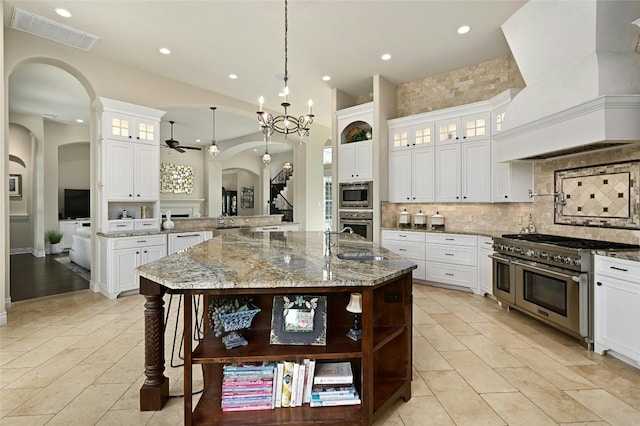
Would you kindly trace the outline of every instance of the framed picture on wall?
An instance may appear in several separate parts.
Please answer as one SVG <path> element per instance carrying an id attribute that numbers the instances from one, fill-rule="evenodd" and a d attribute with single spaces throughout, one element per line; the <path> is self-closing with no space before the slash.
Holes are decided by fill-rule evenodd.
<path id="1" fill-rule="evenodd" d="M 250 187 L 242 187 L 241 190 L 241 207 L 244 208 L 253 208 L 254 206 L 254 187 L 252 186 Z"/>
<path id="2" fill-rule="evenodd" d="M 22 195 L 22 176 L 19 174 L 10 174 L 9 179 L 9 195 L 12 197 L 18 197 Z"/>

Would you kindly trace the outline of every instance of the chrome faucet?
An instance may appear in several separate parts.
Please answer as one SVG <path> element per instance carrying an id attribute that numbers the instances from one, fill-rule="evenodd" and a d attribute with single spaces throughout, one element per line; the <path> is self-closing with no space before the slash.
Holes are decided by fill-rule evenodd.
<path id="1" fill-rule="evenodd" d="M 537 193 L 529 189 L 528 194 L 529 192 L 529 197 L 532 198 L 538 196 L 554 196 L 554 204 L 566 205 L 566 197 L 564 193 L 564 192 L 542 193 Z"/>
<path id="2" fill-rule="evenodd" d="M 325 251 L 324 256 L 328 258 L 329 257 L 331 257 L 331 247 L 336 244 L 332 243 L 331 235 L 340 234 L 347 232 L 353 234 L 354 232 L 352 228 L 347 226 L 348 227 L 344 227 L 341 231 L 333 231 L 329 228 L 324 232 L 325 236 Z"/>

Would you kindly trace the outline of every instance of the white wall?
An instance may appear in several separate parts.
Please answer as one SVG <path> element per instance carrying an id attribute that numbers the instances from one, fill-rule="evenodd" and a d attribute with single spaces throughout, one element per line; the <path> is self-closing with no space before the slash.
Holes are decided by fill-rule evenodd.
<path id="1" fill-rule="evenodd" d="M 206 162 L 208 158 L 206 152 L 193 150 L 187 150 L 183 153 L 170 149 L 161 148 L 160 153 L 160 162 L 177 165 L 192 166 L 194 174 L 193 192 L 189 194 L 185 193 L 160 193 L 161 200 L 201 199 L 206 198 L 205 190 L 206 174 Z"/>

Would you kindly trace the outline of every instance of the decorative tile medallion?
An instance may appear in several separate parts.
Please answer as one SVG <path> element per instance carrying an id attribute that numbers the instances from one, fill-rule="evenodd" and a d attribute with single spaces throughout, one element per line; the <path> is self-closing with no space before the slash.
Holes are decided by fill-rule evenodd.
<path id="1" fill-rule="evenodd" d="M 180 193 L 191 194 L 193 190 L 194 174 L 193 167 L 184 165 L 179 165 L 167 163 L 161 163 L 161 180 L 160 193 Z"/>
<path id="2" fill-rule="evenodd" d="M 640 229 L 640 189 L 638 185 L 640 177 L 640 161 L 618 163 L 555 171 L 555 191 L 564 193 L 566 201 L 565 205 L 557 204 L 555 210 L 555 224 L 562 224 L 635 229 Z"/>

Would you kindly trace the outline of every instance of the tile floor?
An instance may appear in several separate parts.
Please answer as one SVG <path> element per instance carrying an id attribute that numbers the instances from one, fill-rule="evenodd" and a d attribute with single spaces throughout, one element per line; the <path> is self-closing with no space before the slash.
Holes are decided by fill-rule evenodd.
<path id="1" fill-rule="evenodd" d="M 581 347 L 578 342 L 515 311 L 506 312 L 489 299 L 451 290 L 414 285 L 414 362 L 413 398 L 407 403 L 400 401 L 376 425 L 594 425 L 640 425 L 640 370 L 609 356 L 600 356 Z M 88 290 L 14 303 L 9 312 L 9 324 L 0 328 L 0 425 L 177 425 L 182 423 L 182 398 L 172 398 L 161 412 L 138 412 L 138 392 L 143 380 L 143 296 L 135 295 L 109 300 Z M 172 394 L 182 393 L 182 368 L 168 368 Z"/>

